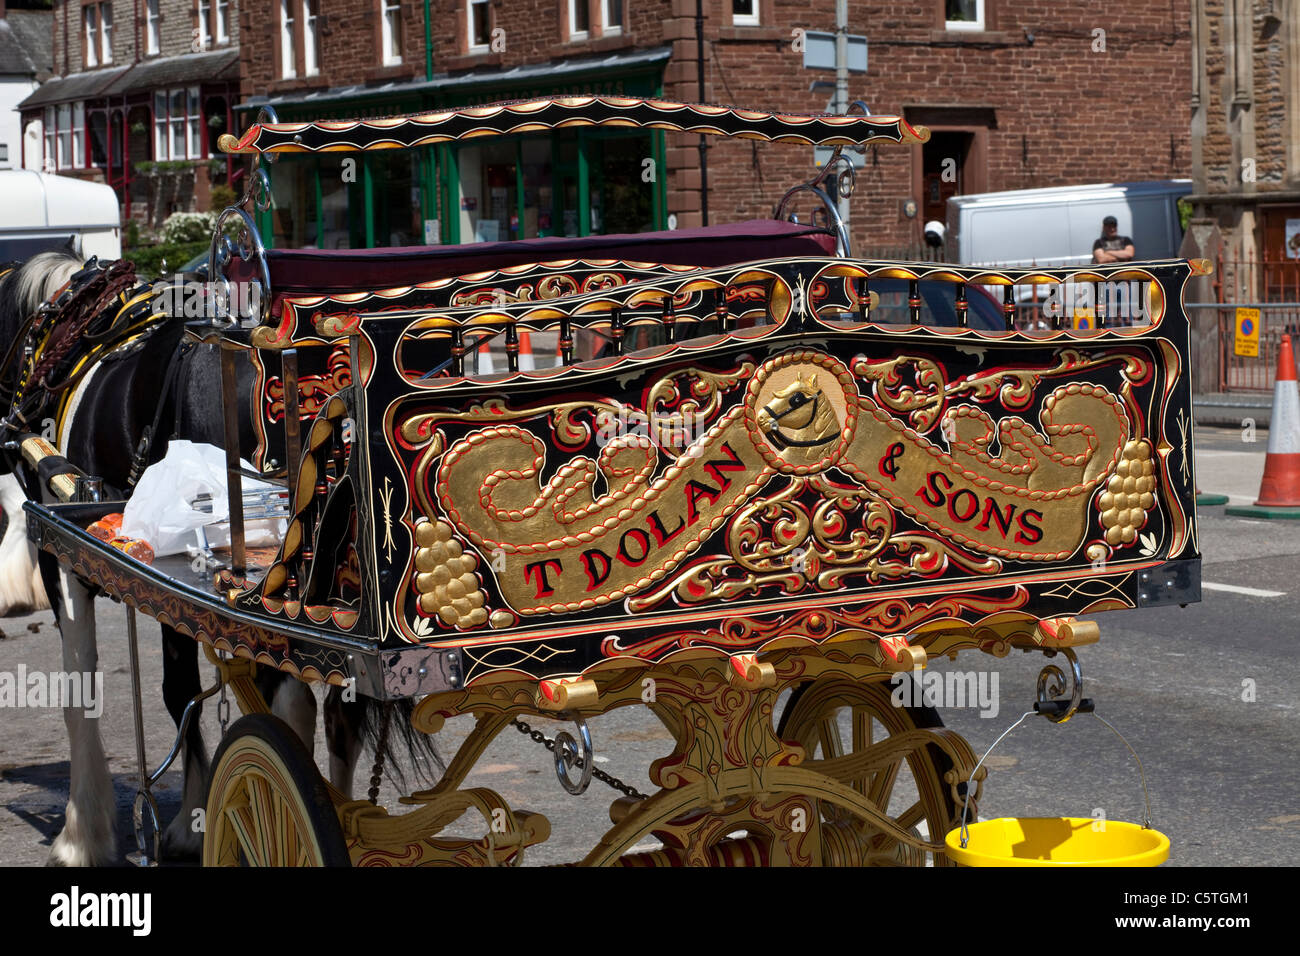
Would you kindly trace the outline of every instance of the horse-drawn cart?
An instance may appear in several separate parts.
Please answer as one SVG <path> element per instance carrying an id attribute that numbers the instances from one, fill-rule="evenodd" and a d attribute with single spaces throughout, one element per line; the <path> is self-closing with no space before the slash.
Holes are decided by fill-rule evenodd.
<path id="1" fill-rule="evenodd" d="M 213 279 L 260 285 L 262 314 L 192 330 L 222 348 L 232 549 L 227 567 L 215 574 L 181 555 L 146 565 L 86 531 L 121 501 L 28 503 L 30 536 L 74 575 L 203 643 L 246 716 L 231 726 L 212 764 L 203 852 L 207 864 L 514 864 L 550 834 L 548 821 L 464 780 L 497 734 L 539 714 L 575 722 L 551 744 L 566 788 L 583 789 L 595 770 L 587 719 L 624 706 L 648 706 L 675 742 L 650 768 L 653 794 L 623 788 L 584 865 L 949 863 L 943 841 L 985 779 L 968 744 L 924 708 L 896 706 L 889 679 L 964 650 L 1005 657 L 1013 648 L 1067 656 L 1098 637 L 1094 612 L 1199 600 L 1184 283 L 1204 266 L 1177 260 L 1035 273 L 852 258 L 833 201 L 849 191 L 847 164 L 837 156 L 816 180 L 792 192 L 824 203 L 820 221 L 773 220 L 668 233 L 353 252 L 263 250 L 250 213 L 270 198 L 260 173 L 214 236 Z M 390 148 L 578 125 L 627 125 L 834 146 L 924 141 L 927 134 L 894 117 L 800 117 L 630 99 L 569 98 L 361 122 L 260 123 L 223 148 L 246 154 Z M 434 788 L 406 796 L 402 813 L 336 792 L 256 689 L 254 669 L 271 668 L 383 702 L 414 698 L 413 729 L 435 735 L 448 718 L 472 713 L 477 723 Z M 244 548 L 237 417 L 242 401 L 256 426 L 255 473 L 288 489 L 287 531 L 272 557 Z M 1036 330 L 1015 329 L 1013 287 L 1029 283 L 1088 292 L 1093 328 L 1072 328 L 1068 308 Z M 252 399 L 235 393 L 240 356 L 252 359 Z M 905 312 L 883 314 L 880 289 L 904 288 Z M 443 832 L 470 810 L 483 818 L 473 836 Z M 1042 702 L 1059 720 L 1079 707 L 1073 699 Z M 477 371 L 484 350 L 504 359 L 505 370 Z M 916 799 L 897 800 L 899 774 L 913 779 Z M 93 497 L 74 479 L 64 497 Z M 975 298 L 1004 319 L 977 317 Z"/>

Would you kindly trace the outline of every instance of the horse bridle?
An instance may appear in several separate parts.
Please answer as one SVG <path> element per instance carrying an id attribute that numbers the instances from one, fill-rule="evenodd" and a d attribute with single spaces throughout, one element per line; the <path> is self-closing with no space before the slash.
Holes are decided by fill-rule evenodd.
<path id="1" fill-rule="evenodd" d="M 807 407 L 807 401 L 799 405 L 790 407 L 782 413 L 778 414 L 768 405 L 763 406 L 763 410 L 773 419 L 774 424 L 768 432 L 768 436 L 774 446 L 780 451 L 790 448 L 811 448 L 826 444 L 835 439 L 836 433 L 820 438 L 805 440 L 794 439 L 785 435 L 778 430 L 779 423 L 786 417 L 794 412 Z M 819 393 L 812 401 L 812 421 L 816 420 L 819 406 L 823 396 Z"/>

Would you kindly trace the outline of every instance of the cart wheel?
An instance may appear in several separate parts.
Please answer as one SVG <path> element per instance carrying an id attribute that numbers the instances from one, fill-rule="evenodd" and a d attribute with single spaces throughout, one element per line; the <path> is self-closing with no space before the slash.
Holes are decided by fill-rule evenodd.
<path id="1" fill-rule="evenodd" d="M 337 814 L 314 762 L 295 733 L 281 720 L 269 714 L 249 714 L 233 724 L 214 757 L 207 799 L 203 859 L 204 866 L 350 866 L 350 862 Z"/>
<path id="2" fill-rule="evenodd" d="M 935 708 L 894 706 L 889 687 L 882 682 L 861 683 L 845 678 L 828 678 L 797 687 L 787 703 L 777 728 L 779 738 L 798 741 L 806 750 L 805 768 L 816 771 L 823 760 L 863 751 L 913 729 L 942 728 L 942 722 Z M 919 832 L 918 825 L 925 822 L 929 842 L 941 842 L 961 812 L 943 776 L 952 768 L 952 759 L 939 747 L 932 744 L 911 751 L 882 770 L 870 771 L 854 779 L 841 781 L 861 793 L 905 830 Z M 930 854 L 902 844 L 838 807 L 822 804 L 823 846 L 830 852 L 828 863 L 953 866 L 945 854 Z M 844 730 L 850 728 L 851 747 L 845 750 Z"/>

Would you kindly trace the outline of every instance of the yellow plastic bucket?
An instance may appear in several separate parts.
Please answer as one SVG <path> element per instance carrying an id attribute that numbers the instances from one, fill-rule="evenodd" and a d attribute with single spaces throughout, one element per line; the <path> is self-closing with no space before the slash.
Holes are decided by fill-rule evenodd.
<path id="1" fill-rule="evenodd" d="M 1099 820 L 1092 818 L 1059 818 L 1000 818 L 977 822 L 967 826 L 968 839 L 966 849 L 961 847 L 961 828 L 954 829 L 945 837 L 949 856 L 960 865 L 976 867 L 1063 866 L 1088 867 L 1156 867 L 1169 857 L 1170 841 L 1162 832 L 1131 823 Z"/>

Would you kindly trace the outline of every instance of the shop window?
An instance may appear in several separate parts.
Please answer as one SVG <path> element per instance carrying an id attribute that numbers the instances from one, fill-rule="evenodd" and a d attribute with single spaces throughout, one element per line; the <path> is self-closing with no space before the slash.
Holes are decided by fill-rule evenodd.
<path id="1" fill-rule="evenodd" d="M 381 27 L 382 61 L 385 66 L 400 65 L 402 61 L 402 24 L 399 0 L 381 0 Z"/>
<path id="2" fill-rule="evenodd" d="M 732 22 L 736 25 L 756 25 L 760 24 L 759 7 L 759 0 L 732 0 Z"/>
<path id="3" fill-rule="evenodd" d="M 582 149 L 575 133 L 552 136 L 525 137 L 518 141 L 476 144 L 457 149 L 458 188 L 453 192 L 460 242 L 492 242 L 552 236 L 576 236 L 606 233 L 634 233 L 655 229 L 653 185 L 642 180 L 643 160 L 652 155 L 651 135 L 590 137 Z M 587 175 L 585 192 L 579 189 L 584 155 Z"/>
<path id="4" fill-rule="evenodd" d="M 945 0 L 945 29 L 952 30 L 981 31 L 985 29 L 985 10 L 986 0 Z"/>
<path id="5" fill-rule="evenodd" d="M 315 246 L 315 163 L 308 157 L 282 156 L 271 178 L 272 191 L 271 215 L 273 244 L 277 248 L 302 248 Z"/>
<path id="6" fill-rule="evenodd" d="M 160 0 L 146 0 L 146 52 L 150 55 L 159 54 L 161 45 L 160 24 L 161 19 L 159 6 Z"/>
<path id="7" fill-rule="evenodd" d="M 407 246 L 423 244 L 423 218 L 419 152 L 414 150 L 386 150 L 368 155 L 369 174 L 375 187 L 373 193 L 373 224 L 374 246 Z"/>
<path id="8" fill-rule="evenodd" d="M 488 0 L 467 0 L 467 50 L 472 53 L 485 52 L 488 48 L 490 37 L 490 6 Z"/>

